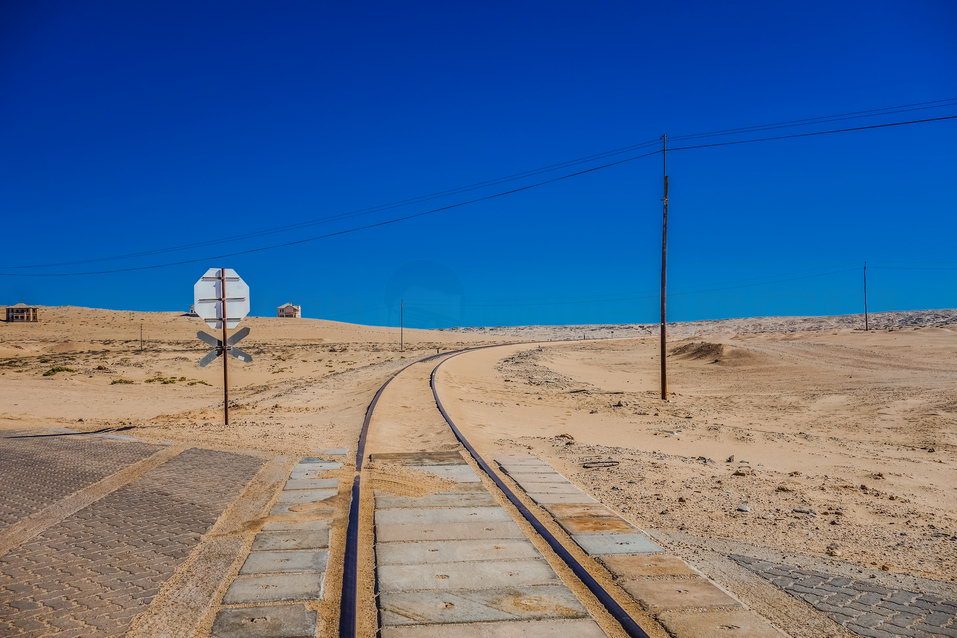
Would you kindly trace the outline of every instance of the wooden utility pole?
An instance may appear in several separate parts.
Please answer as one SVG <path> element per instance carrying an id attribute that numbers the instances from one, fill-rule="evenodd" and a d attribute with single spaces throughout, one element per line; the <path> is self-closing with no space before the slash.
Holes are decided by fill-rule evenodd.
<path id="1" fill-rule="evenodd" d="M 864 309 L 865 331 L 869 331 L 868 311 L 867 292 L 867 273 L 866 275 L 867 267 L 865 260 L 863 270 L 863 285 L 864 305 Z"/>
<path id="2" fill-rule="evenodd" d="M 141 321 L 140 332 L 140 351 L 142 352 L 144 349 L 144 339 L 143 328 L 143 324 Z"/>
<path id="3" fill-rule="evenodd" d="M 660 388 L 662 401 L 668 401 L 667 379 L 666 322 L 667 239 L 669 185 L 667 171 L 667 136 L 662 134 L 663 182 L 662 240 L 661 269 L 660 300 Z"/>
<path id="4" fill-rule="evenodd" d="M 228 318 L 227 307 L 226 268 L 220 268 L 220 287 L 222 308 L 222 316 L 221 320 L 222 324 L 223 371 L 224 407 L 224 425 L 229 426 L 228 383 L 228 356 L 225 350 L 228 346 L 227 339 L 227 322 Z"/>
<path id="5" fill-rule="evenodd" d="M 400 303 L 400 352 L 404 352 L 404 299 Z"/>

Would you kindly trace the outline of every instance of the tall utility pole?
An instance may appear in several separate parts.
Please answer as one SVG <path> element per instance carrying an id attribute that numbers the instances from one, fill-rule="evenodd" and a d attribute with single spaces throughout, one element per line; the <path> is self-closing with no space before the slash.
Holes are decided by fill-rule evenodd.
<path id="1" fill-rule="evenodd" d="M 143 351 L 144 347 L 143 323 L 141 321 L 140 330 L 140 351 Z"/>
<path id="2" fill-rule="evenodd" d="M 666 297 L 667 263 L 667 242 L 669 185 L 667 171 L 667 136 L 662 134 L 663 182 L 662 240 L 661 271 L 660 300 L 660 385 L 661 397 L 662 401 L 668 401 L 667 379 L 666 322 Z"/>
<path id="3" fill-rule="evenodd" d="M 867 267 L 865 260 L 863 270 L 863 283 L 864 307 L 865 331 L 869 331 L 868 311 L 867 294 L 867 273 L 866 275 Z"/>
<path id="4" fill-rule="evenodd" d="M 404 299 L 400 303 L 400 352 L 404 351 Z"/>
<path id="5" fill-rule="evenodd" d="M 220 268 L 220 287 L 222 308 L 222 345 L 225 349 L 228 344 L 227 325 L 228 321 L 227 304 L 226 275 L 226 268 Z M 228 358 L 227 354 L 224 350 L 223 356 L 224 400 L 224 421 L 225 427 L 229 425 L 228 385 Z"/>

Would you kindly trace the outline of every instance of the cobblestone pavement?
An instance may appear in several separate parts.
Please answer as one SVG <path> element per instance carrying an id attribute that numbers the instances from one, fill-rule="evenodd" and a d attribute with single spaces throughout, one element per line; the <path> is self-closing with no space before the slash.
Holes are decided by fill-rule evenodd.
<path id="1" fill-rule="evenodd" d="M 946 600 L 938 596 L 899 589 L 892 589 L 862 580 L 856 580 L 822 572 L 780 564 L 738 555 L 731 555 L 733 560 L 772 582 L 790 594 L 810 604 L 853 633 L 871 638 L 911 637 L 918 638 L 957 637 L 957 600 Z"/>
<path id="2" fill-rule="evenodd" d="M 89 485 L 95 483 L 125 466 L 142 459 L 159 450 L 161 446 L 132 441 L 111 440 L 93 436 L 15 436 L 7 432 L 0 441 L 0 530 Z"/>
<path id="3" fill-rule="evenodd" d="M 62 638 L 123 635 L 134 616 L 142 611 L 221 513 L 262 465 L 261 458 L 210 450 L 190 449 L 50 528 L 0 559 L 0 636 L 56 636 Z"/>

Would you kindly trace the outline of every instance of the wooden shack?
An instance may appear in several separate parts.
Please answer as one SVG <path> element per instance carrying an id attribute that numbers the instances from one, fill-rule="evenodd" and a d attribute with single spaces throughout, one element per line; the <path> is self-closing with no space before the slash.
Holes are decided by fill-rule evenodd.
<path id="1" fill-rule="evenodd" d="M 6 322 L 38 322 L 38 308 L 29 306 L 22 303 L 17 304 L 6 308 Z"/>

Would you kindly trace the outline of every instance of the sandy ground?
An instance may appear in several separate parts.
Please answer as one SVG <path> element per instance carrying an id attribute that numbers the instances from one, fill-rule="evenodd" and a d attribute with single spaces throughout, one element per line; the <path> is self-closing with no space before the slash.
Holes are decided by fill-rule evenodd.
<path id="1" fill-rule="evenodd" d="M 0 428 L 59 427 L 88 431 L 104 428 L 126 428 L 126 433 L 145 439 L 179 441 L 307 455 L 319 448 L 354 447 L 365 408 L 376 389 L 396 369 L 426 355 L 488 341 L 487 337 L 449 332 L 405 330 L 405 352 L 399 352 L 399 330 L 306 319 L 248 318 L 241 323 L 252 331 L 240 346 L 255 358 L 251 364 L 230 360 L 231 426 L 222 425 L 222 365 L 219 360 L 202 369 L 196 364 L 208 349 L 194 336 L 199 329 L 212 332 L 200 319 L 175 313 L 137 313 L 70 307 L 42 308 L 39 324 L 0 324 Z M 144 350 L 139 350 L 140 327 L 144 333 Z"/>
<path id="2" fill-rule="evenodd" d="M 834 558 L 888 571 L 952 581 L 957 570 L 957 324 L 863 332 L 819 326 L 814 332 L 713 333 L 670 343 L 670 403 L 658 400 L 657 342 L 647 338 L 496 348 L 458 356 L 442 368 L 439 380 L 451 414 L 478 447 L 488 453 L 525 448 L 548 459 L 591 493 L 644 528 L 711 539 L 736 539 L 766 547 Z M 583 463 L 596 458 L 617 461 L 615 468 L 583 469 Z"/>
<path id="3" fill-rule="evenodd" d="M 953 580 L 957 560 L 957 310 L 875 314 L 870 334 L 851 329 L 858 317 L 741 319 L 673 325 L 670 403 L 657 399 L 657 343 L 648 337 L 509 346 L 465 354 L 444 365 L 440 380 L 449 395 L 448 407 L 482 451 L 529 449 L 544 456 L 586 489 L 642 527 L 701 538 L 732 539 L 931 578 Z M 427 354 L 494 342 L 580 338 L 582 326 L 419 331 L 406 330 L 406 352 L 398 352 L 398 330 L 314 320 L 247 318 L 252 334 L 242 344 L 256 361 L 230 364 L 234 423 L 221 425 L 221 363 L 200 370 L 195 364 L 207 349 L 194 336 L 204 322 L 174 313 L 136 313 L 62 307 L 41 309 L 40 324 L 0 324 L 0 428 L 65 427 L 81 430 L 116 428 L 142 438 L 300 454 L 333 447 L 354 447 L 366 406 L 379 385 L 393 372 Z M 398 378 L 370 432 L 370 451 L 448 449 L 455 447 L 427 394 L 428 364 Z M 586 337 L 647 333 L 651 326 L 596 326 Z M 583 469 L 589 458 L 614 459 L 616 467 Z M 140 326 L 145 336 L 144 350 L 139 349 Z M 381 478 L 395 469 L 382 467 Z"/>

